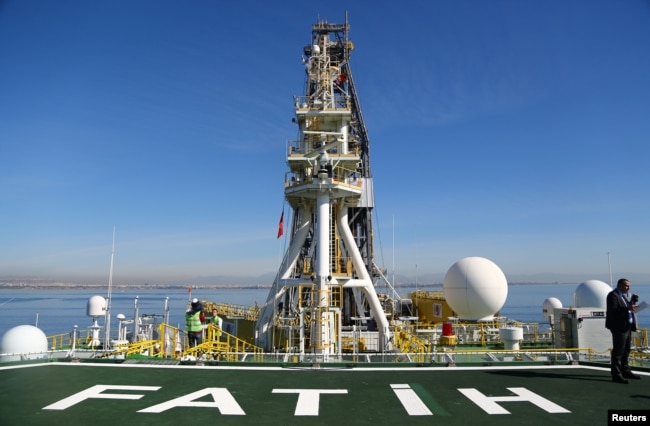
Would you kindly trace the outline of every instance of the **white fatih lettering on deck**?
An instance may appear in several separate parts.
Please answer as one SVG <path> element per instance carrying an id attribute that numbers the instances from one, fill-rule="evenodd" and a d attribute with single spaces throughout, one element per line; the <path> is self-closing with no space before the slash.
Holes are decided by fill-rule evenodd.
<path id="1" fill-rule="evenodd" d="M 101 393 L 107 390 L 119 390 L 142 391 L 157 391 L 161 386 L 137 386 L 115 385 L 95 385 L 85 390 L 63 399 L 55 403 L 49 405 L 43 408 L 49 410 L 64 410 L 84 400 L 93 398 L 100 399 L 121 399 L 136 400 L 141 398 L 145 395 L 135 394 L 107 394 Z"/>
<path id="2" fill-rule="evenodd" d="M 296 416 L 318 416 L 319 412 L 319 404 L 320 394 L 346 394 L 349 392 L 345 389 L 273 389 L 272 393 L 286 394 L 293 393 L 297 393 L 299 394 L 294 414 Z"/>
<path id="3" fill-rule="evenodd" d="M 408 384 L 391 384 L 391 387 L 408 414 L 412 416 L 420 416 L 433 415 L 432 413 L 415 392 Z"/>
<path id="4" fill-rule="evenodd" d="M 225 388 L 206 388 L 195 392 L 138 411 L 144 413 L 159 413 L 177 407 L 192 407 L 215 408 L 219 409 L 222 415 L 245 415 L 245 413 L 236 401 L 230 392 Z M 204 402 L 195 400 L 210 394 L 213 398 L 213 402 Z"/>
<path id="5" fill-rule="evenodd" d="M 550 413 L 570 413 L 570 411 L 524 388 L 515 387 L 507 389 L 519 396 L 506 396 L 490 397 L 486 396 L 477 390 L 472 388 L 457 389 L 473 402 L 489 414 L 509 414 L 511 413 L 495 402 L 529 402 Z"/>

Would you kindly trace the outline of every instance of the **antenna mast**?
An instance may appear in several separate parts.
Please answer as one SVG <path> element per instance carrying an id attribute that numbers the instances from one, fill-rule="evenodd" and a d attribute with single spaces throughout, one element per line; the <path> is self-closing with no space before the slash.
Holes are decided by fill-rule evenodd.
<path id="1" fill-rule="evenodd" d="M 607 252 L 608 260 L 609 275 L 610 281 L 610 287 L 613 288 L 612 270 L 611 265 L 611 259 L 610 252 Z"/>
<path id="2" fill-rule="evenodd" d="M 108 288 L 107 300 L 105 316 L 105 328 L 104 349 L 107 349 L 109 347 L 110 335 L 110 314 L 112 294 L 112 290 L 113 268 L 114 264 L 115 244 L 115 225 L 113 229 L 112 246 L 109 275 Z"/>

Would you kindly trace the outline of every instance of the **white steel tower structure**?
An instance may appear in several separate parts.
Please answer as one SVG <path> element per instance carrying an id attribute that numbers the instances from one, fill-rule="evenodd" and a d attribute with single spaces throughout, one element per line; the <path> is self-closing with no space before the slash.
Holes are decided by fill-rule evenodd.
<path id="1" fill-rule="evenodd" d="M 345 24 L 331 24 L 321 20 L 313 25 L 311 44 L 304 48 L 303 59 L 306 69 L 305 95 L 295 97 L 295 122 L 298 126 L 298 139 L 288 142 L 287 159 L 289 170 L 285 177 L 285 197 L 293 212 L 289 232 L 290 243 L 256 326 L 256 340 L 258 345 L 268 350 L 280 350 L 304 355 L 311 354 L 322 360 L 348 352 L 384 352 L 390 349 L 390 334 L 387 316 L 375 290 L 375 282 L 381 273 L 375 265 L 372 228 L 373 184 L 370 168 L 369 142 L 349 65 L 349 57 L 354 45 L 348 40 L 347 16 Z"/>

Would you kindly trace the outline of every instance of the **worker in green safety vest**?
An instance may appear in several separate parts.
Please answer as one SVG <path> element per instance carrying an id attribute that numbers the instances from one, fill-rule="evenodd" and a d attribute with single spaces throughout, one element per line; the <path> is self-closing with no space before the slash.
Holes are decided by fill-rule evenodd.
<path id="1" fill-rule="evenodd" d="M 201 320 L 202 310 L 202 305 L 196 298 L 191 301 L 191 307 L 187 310 L 185 315 L 186 321 L 186 330 L 188 335 L 189 345 L 190 347 L 194 347 L 202 343 L 203 329 L 203 325 Z"/>
<path id="2" fill-rule="evenodd" d="M 215 307 L 212 311 L 213 316 L 210 320 L 210 323 L 214 324 L 217 328 L 218 329 L 216 333 L 217 338 L 220 338 L 222 334 L 222 330 L 223 322 L 222 318 L 218 316 L 218 311 Z"/>

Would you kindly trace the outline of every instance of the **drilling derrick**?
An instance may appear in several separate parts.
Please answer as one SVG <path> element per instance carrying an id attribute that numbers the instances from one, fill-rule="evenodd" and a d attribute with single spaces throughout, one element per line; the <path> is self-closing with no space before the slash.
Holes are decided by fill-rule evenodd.
<path id="1" fill-rule="evenodd" d="M 370 168 L 369 142 L 353 80 L 349 60 L 353 47 L 348 38 L 349 24 L 331 24 L 321 20 L 312 26 L 311 43 L 304 48 L 303 54 L 306 76 L 304 95 L 295 97 L 295 116 L 293 120 L 298 125 L 298 138 L 287 144 L 287 163 L 290 169 L 285 176 L 285 197 L 292 210 L 289 245 L 256 325 L 256 344 L 268 350 L 279 350 L 303 355 L 312 354 L 322 361 L 349 351 L 383 352 L 389 349 L 389 334 L 388 321 L 375 290 L 375 283 L 379 275 L 374 259 L 372 212 L 374 206 L 373 183 Z M 359 338 L 362 329 L 364 338 Z"/>

